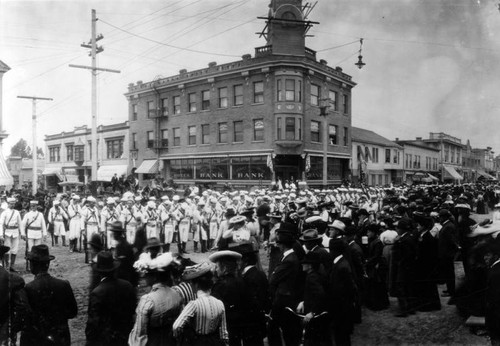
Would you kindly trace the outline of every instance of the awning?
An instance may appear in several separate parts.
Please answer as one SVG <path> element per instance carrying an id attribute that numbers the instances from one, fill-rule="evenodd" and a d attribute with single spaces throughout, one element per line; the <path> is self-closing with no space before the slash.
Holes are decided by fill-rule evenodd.
<path id="1" fill-rule="evenodd" d="M 431 174 L 429 173 L 427 173 L 428 177 L 429 178 L 433 180 L 434 181 L 439 181 L 439 179 Z"/>
<path id="2" fill-rule="evenodd" d="M 477 173 L 481 176 L 482 176 L 487 179 L 493 180 L 497 179 L 496 178 L 489 174 L 484 171 L 480 170 L 478 170 Z"/>
<path id="3" fill-rule="evenodd" d="M 154 174 L 158 172 L 158 169 L 159 161 L 155 159 L 156 160 L 143 160 L 140 166 L 136 169 L 135 173 L 140 174 Z"/>
<path id="4" fill-rule="evenodd" d="M 463 177 L 456 171 L 454 167 L 445 165 L 443 166 L 446 172 L 450 176 L 454 179 L 457 180 L 463 180 Z"/>
<path id="5" fill-rule="evenodd" d="M 12 186 L 14 182 L 13 178 L 8 169 L 4 158 L 1 152 L 0 153 L 0 186 Z"/>
<path id="6" fill-rule="evenodd" d="M 69 174 L 65 174 L 65 181 L 69 183 L 77 183 L 79 182 L 79 178 L 78 175 Z"/>
<path id="7" fill-rule="evenodd" d="M 111 181 L 111 179 L 114 175 L 116 173 L 118 177 L 121 177 L 122 175 L 126 175 L 127 171 L 127 165 L 105 165 L 107 166 L 102 166 L 98 168 L 97 175 L 97 181 Z"/>
<path id="8" fill-rule="evenodd" d="M 59 180 L 63 181 L 64 180 L 60 168 L 45 168 L 42 173 L 42 175 L 46 175 L 47 176 L 52 175 L 56 175 L 59 179 Z"/>

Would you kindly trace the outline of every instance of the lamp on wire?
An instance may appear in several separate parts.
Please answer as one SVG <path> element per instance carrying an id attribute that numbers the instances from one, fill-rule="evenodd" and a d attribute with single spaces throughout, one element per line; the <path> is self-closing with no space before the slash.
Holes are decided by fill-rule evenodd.
<path id="1" fill-rule="evenodd" d="M 360 69 L 361 69 L 366 65 L 362 60 L 362 52 L 363 38 L 360 38 L 360 46 L 358 58 L 358 62 L 354 64 L 359 68 Z"/>

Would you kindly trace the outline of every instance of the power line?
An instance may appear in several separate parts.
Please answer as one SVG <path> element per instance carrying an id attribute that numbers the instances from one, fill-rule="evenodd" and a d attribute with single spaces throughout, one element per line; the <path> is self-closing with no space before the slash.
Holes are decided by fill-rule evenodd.
<path id="1" fill-rule="evenodd" d="M 359 39 L 355 41 L 354 41 L 344 44 L 340 45 L 327 48 L 322 49 L 320 50 L 315 51 L 317 52 L 321 52 L 330 50 L 342 47 L 356 43 L 360 42 L 359 41 Z"/>

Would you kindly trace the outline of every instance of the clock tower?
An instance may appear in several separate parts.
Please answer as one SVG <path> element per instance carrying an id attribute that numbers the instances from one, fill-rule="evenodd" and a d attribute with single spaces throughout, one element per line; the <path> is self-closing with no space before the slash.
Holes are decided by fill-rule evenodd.
<path id="1" fill-rule="evenodd" d="M 312 8 L 308 4 L 303 5 L 301 0 L 270 0 L 268 17 L 266 18 L 266 27 L 262 33 L 265 37 L 267 41 L 267 45 L 271 50 L 273 55 L 282 55 L 305 56 L 306 49 L 305 44 L 305 39 L 307 32 L 313 24 L 318 23 L 306 20 L 306 13 L 309 13 Z"/>

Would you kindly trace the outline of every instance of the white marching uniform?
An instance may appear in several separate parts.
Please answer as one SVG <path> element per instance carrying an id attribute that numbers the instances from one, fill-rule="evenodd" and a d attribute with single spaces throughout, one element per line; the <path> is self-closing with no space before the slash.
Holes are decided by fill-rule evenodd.
<path id="1" fill-rule="evenodd" d="M 144 223 L 146 224 L 146 231 L 147 239 L 153 238 L 154 237 L 158 238 L 159 237 L 158 226 L 158 214 L 155 209 L 150 209 L 148 208 L 143 214 Z"/>
<path id="2" fill-rule="evenodd" d="M 53 224 L 54 232 L 54 236 L 64 236 L 66 235 L 66 231 L 64 223 L 64 219 L 65 219 L 69 218 L 65 211 L 60 206 L 58 210 L 56 210 L 56 207 L 52 207 L 49 212 L 48 218 L 48 222 Z"/>
<path id="3" fill-rule="evenodd" d="M 21 234 L 27 237 L 28 249 L 31 249 L 33 246 L 42 244 L 43 238 L 47 236 L 47 232 L 45 220 L 43 214 L 38 211 L 28 211 L 24 216 L 22 221 Z"/>
<path id="4" fill-rule="evenodd" d="M 191 226 L 191 216 L 187 210 L 182 212 L 182 208 L 180 208 L 176 210 L 176 219 L 178 224 L 179 236 L 180 242 L 186 243 L 188 241 L 190 228 Z"/>
<path id="5" fill-rule="evenodd" d="M 169 210 L 167 210 L 167 207 L 161 207 L 163 208 L 159 208 L 160 212 L 159 216 L 164 232 L 164 242 L 165 244 L 169 244 L 171 243 L 173 239 L 174 229 L 174 220 Z"/>
<path id="6" fill-rule="evenodd" d="M 107 208 L 102 210 L 101 217 L 101 230 L 105 231 L 107 241 L 107 245 L 108 249 L 115 248 L 116 246 L 116 241 L 113 237 L 113 235 L 110 229 L 111 228 L 111 224 L 116 221 L 120 221 L 118 213 L 113 209 L 113 211 Z"/>
<path id="7" fill-rule="evenodd" d="M 209 239 L 214 240 L 216 239 L 218 231 L 220 224 L 220 212 L 217 211 L 217 209 L 211 208 L 207 208 L 207 211 L 205 217 L 207 222 L 209 226 L 209 236 L 208 234 Z"/>
<path id="8" fill-rule="evenodd" d="M 70 204 L 67 209 L 68 213 L 69 221 L 69 234 L 68 236 L 69 240 L 80 239 L 81 232 L 82 226 L 81 228 L 82 222 L 82 209 L 81 205 L 77 203 L 78 204 Z"/>
<path id="9" fill-rule="evenodd" d="M 88 206 L 82 209 L 81 229 L 86 231 L 86 235 L 87 241 L 90 241 L 93 234 L 99 233 L 99 213 L 96 207 L 92 208 Z"/>
<path id="10" fill-rule="evenodd" d="M 198 242 L 201 240 L 207 240 L 207 234 L 206 229 L 202 226 L 207 223 L 207 220 L 205 219 L 204 212 L 197 210 L 195 210 L 192 215 L 192 222 L 195 226 L 195 231 L 193 235 L 193 240 L 194 242 Z"/>
<path id="11" fill-rule="evenodd" d="M 10 251 L 5 254 L 9 254 L 16 255 L 18 251 L 19 245 L 19 239 L 21 234 L 21 230 L 20 230 L 22 222 L 21 217 L 19 211 L 13 209 L 7 208 L 0 216 L 0 235 L 4 237 L 5 242 L 4 245 L 10 247 Z"/>
<path id="12" fill-rule="evenodd" d="M 134 212 L 133 208 L 124 208 L 120 215 L 120 220 L 122 223 L 126 232 L 126 238 L 128 243 L 132 244 L 134 243 L 137 229 L 140 224 L 140 214 Z"/>

